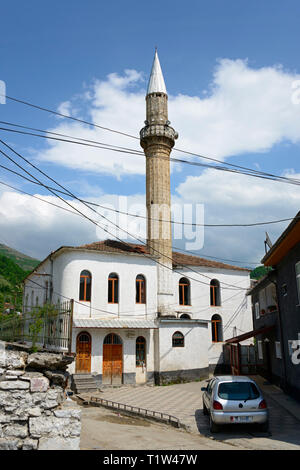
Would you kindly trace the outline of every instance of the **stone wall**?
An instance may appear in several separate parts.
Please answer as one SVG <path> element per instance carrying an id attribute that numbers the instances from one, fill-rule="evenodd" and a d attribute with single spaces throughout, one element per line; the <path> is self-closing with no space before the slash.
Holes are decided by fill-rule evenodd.
<path id="1" fill-rule="evenodd" d="M 0 342 L 0 450 L 79 450 L 81 426 L 81 412 L 78 406 L 66 396 L 66 388 L 68 380 L 68 375 L 66 371 L 67 366 L 73 361 L 74 357 L 56 353 L 39 352 L 31 354 L 9 343 Z"/>

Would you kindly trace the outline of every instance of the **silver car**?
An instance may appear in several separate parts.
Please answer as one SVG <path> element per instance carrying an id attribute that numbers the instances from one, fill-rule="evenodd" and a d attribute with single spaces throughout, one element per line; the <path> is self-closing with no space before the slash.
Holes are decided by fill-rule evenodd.
<path id="1" fill-rule="evenodd" d="M 220 425 L 243 423 L 259 425 L 261 430 L 265 432 L 268 431 L 269 423 L 267 404 L 260 390 L 255 381 L 245 376 L 219 376 L 211 379 L 206 387 L 202 388 L 203 394 L 203 413 L 210 416 L 210 431 L 213 433 L 218 432 Z"/>

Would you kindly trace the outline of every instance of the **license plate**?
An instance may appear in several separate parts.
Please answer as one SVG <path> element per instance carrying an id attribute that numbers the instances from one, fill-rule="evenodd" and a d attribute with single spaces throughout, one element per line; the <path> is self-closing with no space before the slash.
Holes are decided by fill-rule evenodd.
<path id="1" fill-rule="evenodd" d="M 234 422 L 238 422 L 245 423 L 250 422 L 252 421 L 252 417 L 250 416 L 231 416 L 231 421 Z"/>

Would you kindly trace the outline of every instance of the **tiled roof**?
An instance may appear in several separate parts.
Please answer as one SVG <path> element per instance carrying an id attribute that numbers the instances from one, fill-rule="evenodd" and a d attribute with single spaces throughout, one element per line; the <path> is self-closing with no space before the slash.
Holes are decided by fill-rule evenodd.
<path id="1" fill-rule="evenodd" d="M 109 240 L 95 242 L 77 247 L 79 249 L 84 249 L 108 252 L 124 253 L 149 254 L 149 251 L 145 245 L 142 245 L 124 242 L 117 241 L 107 239 Z M 202 266 L 212 268 L 227 269 L 232 270 L 245 271 L 249 271 L 248 269 L 215 261 L 202 258 L 197 256 L 189 255 L 173 251 L 173 266 Z"/>

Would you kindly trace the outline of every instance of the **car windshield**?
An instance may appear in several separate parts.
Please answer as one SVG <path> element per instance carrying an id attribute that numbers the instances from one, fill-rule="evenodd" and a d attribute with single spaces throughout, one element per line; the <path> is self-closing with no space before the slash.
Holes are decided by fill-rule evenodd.
<path id="1" fill-rule="evenodd" d="M 227 382 L 219 384 L 218 394 L 220 398 L 227 400 L 247 400 L 256 399 L 260 396 L 257 387 L 251 382 Z"/>

